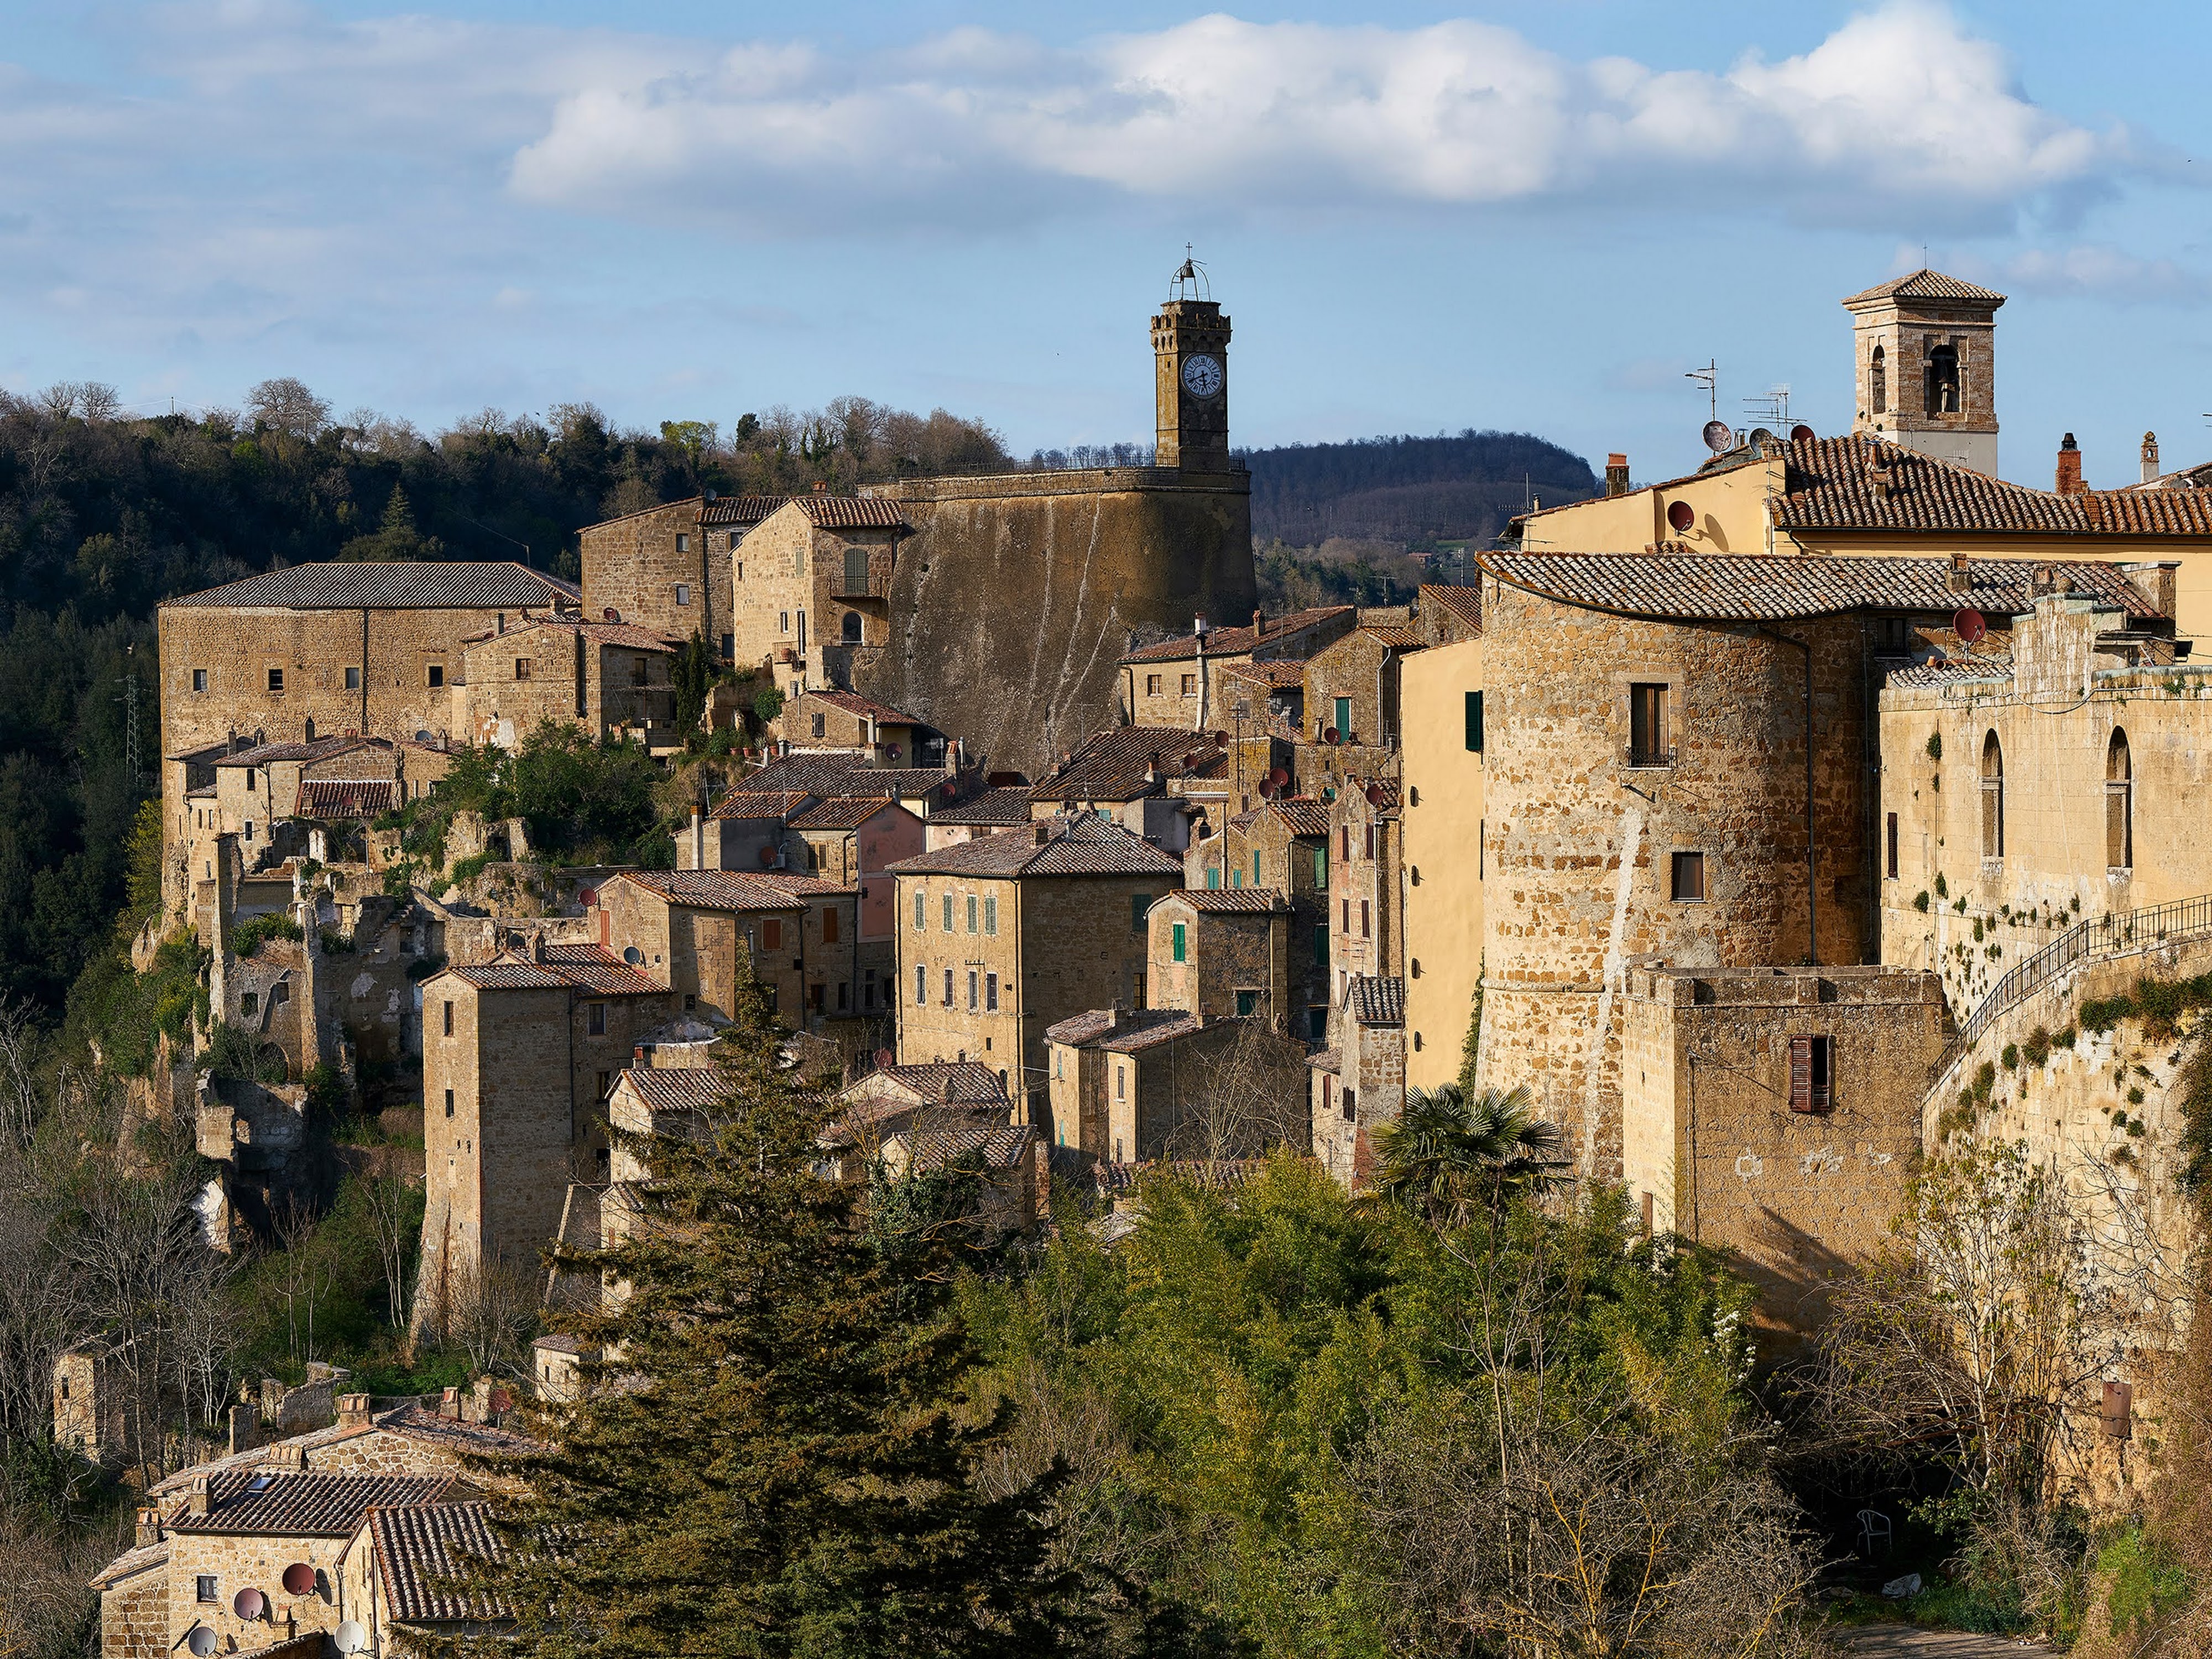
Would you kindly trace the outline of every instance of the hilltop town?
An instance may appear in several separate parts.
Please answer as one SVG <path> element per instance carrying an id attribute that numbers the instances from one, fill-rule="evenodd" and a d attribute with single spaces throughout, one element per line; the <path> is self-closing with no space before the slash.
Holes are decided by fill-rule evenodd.
<path id="1" fill-rule="evenodd" d="M 102 1655 L 382 1651 L 483 1627 L 484 1608 L 434 1587 L 463 1554 L 493 1553 L 498 1468 L 623 1368 L 587 1331 L 630 1292 L 573 1264 L 632 1237 L 657 1177 L 638 1149 L 709 1118 L 733 1085 L 732 1028 L 766 1009 L 775 1064 L 834 1098 L 820 1167 L 852 1188 L 940 1171 L 973 1178 L 963 1219 L 1000 1249 L 1080 1234 L 1111 1251 L 1139 1228 L 1155 1179 L 1229 1191 L 1295 1163 L 1354 1203 L 1402 1176 L 1401 1119 L 1440 1100 L 1508 1096 L 1558 1188 L 1613 1195 L 1626 1249 L 1725 1259 L 1742 1281 L 1746 1367 L 1822 1342 L 1837 1285 L 1881 1255 L 1929 1162 L 1981 1144 L 2106 1195 L 2094 1230 L 2112 1274 L 2186 1261 L 2195 1237 L 2190 1029 L 2141 990 L 2212 972 L 2212 900 L 2191 805 L 2212 782 L 2212 711 L 2192 643 L 2212 619 L 2212 466 L 2166 471 L 2148 433 L 2124 486 L 2091 488 L 2072 434 L 2006 435 L 2008 453 L 2048 449 L 2048 485 L 1998 477 L 1997 292 L 1923 269 L 1844 299 L 1856 416 L 1848 432 L 1717 430 L 1695 471 L 1652 483 L 1611 454 L 1601 495 L 1531 507 L 1401 605 L 1267 611 L 1255 584 L 1249 475 L 1231 446 L 1231 319 L 1188 267 L 1152 319 L 1157 445 L 1142 463 L 946 473 L 770 496 L 699 492 L 585 528 L 576 581 L 520 561 L 299 562 L 172 598 L 159 607 L 159 904 L 130 948 L 142 975 L 181 973 L 197 1006 L 129 1096 L 134 1121 L 182 1125 L 209 1172 L 192 1212 L 209 1249 L 252 1255 L 322 1200 L 315 1117 L 328 1091 L 376 1103 L 375 1168 L 422 1194 L 393 1306 L 424 1345 L 500 1318 L 532 1333 L 526 1364 L 418 1396 L 378 1396 L 328 1364 L 208 1409 L 209 1437 L 138 1492 L 135 1540 L 98 1574 Z M 625 755 L 652 804 L 643 834 L 540 846 L 529 814 L 452 803 L 539 755 Z M 53 1360 L 54 1437 L 94 1465 L 146 1464 L 147 1381 L 107 1332 Z M 2100 1364 L 2082 1481 L 2109 1493 L 2143 1477 L 2129 1448 L 2182 1336 L 2160 1291 Z"/>

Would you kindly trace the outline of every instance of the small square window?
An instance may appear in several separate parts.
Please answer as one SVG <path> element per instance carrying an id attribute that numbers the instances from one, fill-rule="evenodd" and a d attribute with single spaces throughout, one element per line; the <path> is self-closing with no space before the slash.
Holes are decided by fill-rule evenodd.
<path id="1" fill-rule="evenodd" d="M 1236 992 L 1236 1010 L 1239 1017 L 1251 1017 L 1257 1012 L 1261 993 L 1255 989 L 1240 989 Z"/>
<path id="2" fill-rule="evenodd" d="M 218 1582 L 216 1575 L 198 1575 L 196 1580 L 196 1600 L 201 1603 L 213 1603 L 219 1601 Z"/>
<path id="3" fill-rule="evenodd" d="M 675 586 L 675 602 L 678 606 L 688 606 L 690 603 L 690 588 L 689 585 L 678 583 Z"/>
<path id="4" fill-rule="evenodd" d="M 204 669 L 194 669 L 191 673 L 191 690 L 197 693 L 204 693 L 208 688 L 208 672 Z"/>
<path id="5" fill-rule="evenodd" d="M 1196 695 L 1198 688 L 1197 681 L 1198 678 L 1195 674 L 1185 674 L 1181 677 L 1181 684 L 1182 695 L 1188 696 Z"/>
<path id="6" fill-rule="evenodd" d="M 605 1036 L 607 1028 L 607 1006 L 601 1001 L 587 1005 L 587 1035 L 597 1036 Z"/>
<path id="7" fill-rule="evenodd" d="M 427 684 L 432 688 L 440 688 L 445 684 L 445 669 L 442 664 L 431 664 L 427 666 Z"/>
<path id="8" fill-rule="evenodd" d="M 528 681 L 532 677 L 532 659 L 528 658 L 519 658 L 514 660 L 514 677 L 516 681 Z"/>
<path id="9" fill-rule="evenodd" d="M 360 690 L 362 684 L 362 669 L 356 665 L 349 665 L 344 670 L 344 689 L 350 690 Z"/>
<path id="10" fill-rule="evenodd" d="M 280 667 L 271 667 L 267 670 L 267 690 L 272 693 L 282 693 L 284 690 L 285 671 Z"/>
<path id="11" fill-rule="evenodd" d="M 1793 1112 L 1819 1114 L 1832 1109 L 1832 1041 L 1830 1037 L 1802 1036 L 1790 1038 L 1790 1108 Z"/>
<path id="12" fill-rule="evenodd" d="M 1150 696 L 1158 696 L 1163 695 L 1163 675 L 1155 673 L 1146 675 L 1146 694 Z"/>
<path id="13" fill-rule="evenodd" d="M 676 537 L 676 550 L 682 553 L 690 551 L 690 538 L 688 533 L 678 532 Z M 679 587 L 679 594 L 686 591 Z M 685 602 L 683 599 L 679 598 L 678 603 Z"/>
<path id="14" fill-rule="evenodd" d="M 1706 898 L 1705 856 L 1702 852 L 1676 851 L 1671 856 L 1671 897 L 1677 902 L 1704 902 Z"/>

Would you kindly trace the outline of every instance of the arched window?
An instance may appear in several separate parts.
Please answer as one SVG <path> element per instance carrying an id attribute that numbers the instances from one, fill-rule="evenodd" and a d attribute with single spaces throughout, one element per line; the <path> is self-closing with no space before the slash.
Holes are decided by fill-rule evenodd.
<path id="1" fill-rule="evenodd" d="M 862 640 L 862 618 L 859 611 L 848 611 L 844 613 L 842 626 L 842 642 L 850 645 L 859 645 Z"/>
<path id="2" fill-rule="evenodd" d="M 1877 414 L 1887 412 L 1887 369 L 1885 347 L 1878 343 L 1873 349 L 1870 370 L 1871 412 Z"/>
<path id="3" fill-rule="evenodd" d="M 1954 346 L 1945 344 L 1935 347 L 1929 354 L 1926 376 L 1926 414 L 1932 415 L 1958 411 L 1960 407 L 1958 354 Z"/>
<path id="4" fill-rule="evenodd" d="M 2107 750 L 2106 793 L 2106 842 L 2108 868 L 2117 871 L 2129 870 L 2132 865 L 2132 783 L 2130 747 L 2124 730 L 2114 729 Z"/>
<path id="5" fill-rule="evenodd" d="M 1996 732 L 1989 732 L 1983 748 L 1981 774 L 1982 823 L 1982 856 L 1988 860 L 2002 859 L 2004 854 L 2004 810 L 2002 749 Z"/>

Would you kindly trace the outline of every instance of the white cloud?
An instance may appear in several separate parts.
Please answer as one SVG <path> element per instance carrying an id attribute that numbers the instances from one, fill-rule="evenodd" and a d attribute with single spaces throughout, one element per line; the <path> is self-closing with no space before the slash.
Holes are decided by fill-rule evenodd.
<path id="1" fill-rule="evenodd" d="M 2089 131 L 2037 106 L 2014 82 L 2002 52 L 1936 6 L 1905 1 L 1852 19 L 1811 52 L 1773 63 L 1751 55 L 1724 71 L 1656 69 L 1618 58 L 1576 64 L 1541 51 L 1507 28 L 1462 20 L 1414 29 L 1254 23 L 1216 15 L 1152 33 L 1109 36 L 1068 51 L 971 28 L 902 50 L 840 57 L 797 44 L 745 44 L 700 67 L 641 79 L 635 60 L 588 73 L 558 95 L 544 132 L 515 153 L 511 185 L 526 200 L 621 213 L 673 210 L 726 216 L 761 232 L 800 231 L 861 214 L 911 222 L 1012 220 L 1106 197 L 1250 207 L 1423 209 L 1590 201 L 1662 209 L 1782 206 L 1802 216 L 1841 220 L 1937 205 L 1949 223 L 2003 223 L 2037 198 L 2100 189 L 2134 161 L 2124 132 Z"/>
<path id="2" fill-rule="evenodd" d="M 2091 244 L 2056 250 L 2032 249 L 2013 257 L 2002 266 L 2002 281 L 2016 291 L 2042 295 L 2087 297 L 2119 303 L 2196 303 L 2212 295 L 2212 280 L 2168 258 L 2143 258 L 2109 246 Z"/>

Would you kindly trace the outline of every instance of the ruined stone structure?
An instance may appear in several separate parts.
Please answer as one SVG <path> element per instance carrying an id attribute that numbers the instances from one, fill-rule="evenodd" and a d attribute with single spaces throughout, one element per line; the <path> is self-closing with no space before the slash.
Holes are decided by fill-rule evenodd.
<path id="1" fill-rule="evenodd" d="M 1921 1150 L 1922 1099 L 1929 1066 L 1943 1048 L 1948 1020 L 1941 988 L 1932 975 L 1880 968 L 1690 969 L 1638 966 L 1626 974 L 1622 1004 L 1623 1177 L 1650 1230 L 1731 1249 L 1759 1293 L 1760 1320 L 1771 1340 L 1817 1325 L 1827 1282 L 1866 1262 L 1887 1241 Z"/>

